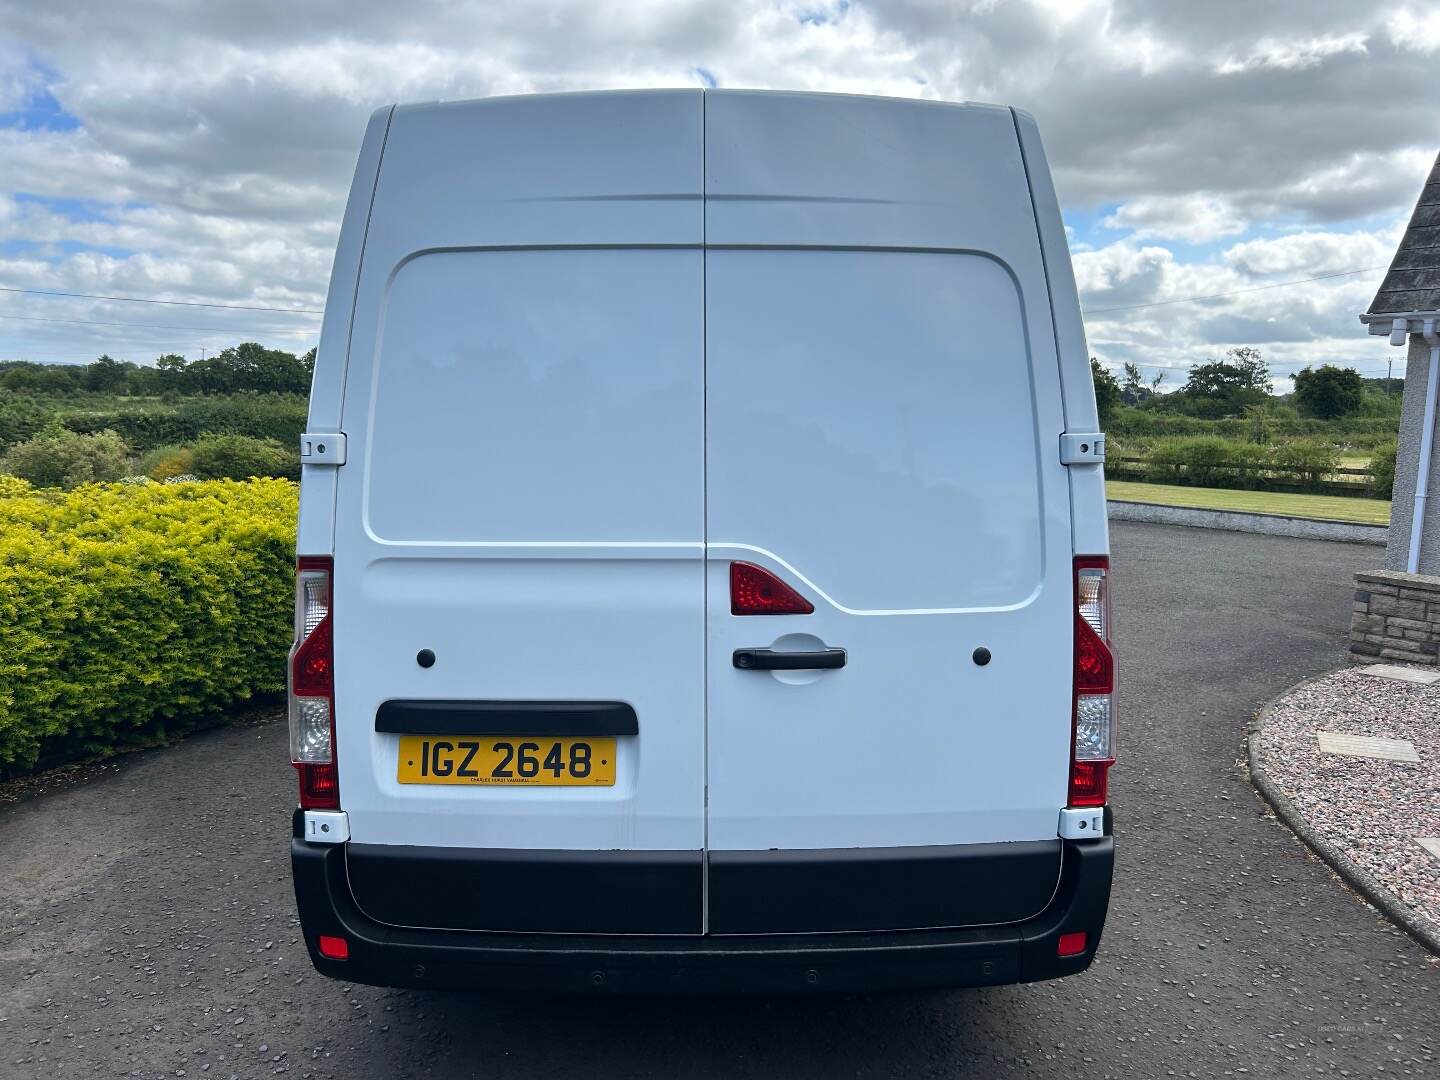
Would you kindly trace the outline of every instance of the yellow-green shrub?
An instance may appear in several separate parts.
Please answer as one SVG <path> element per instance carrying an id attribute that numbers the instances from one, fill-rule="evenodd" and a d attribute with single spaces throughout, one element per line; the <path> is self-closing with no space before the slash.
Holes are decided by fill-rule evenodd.
<path id="1" fill-rule="evenodd" d="M 142 456 L 139 472 L 153 480 L 161 481 L 191 473 L 193 467 L 192 452 L 189 447 L 178 445 L 166 445 L 149 451 Z"/>
<path id="2" fill-rule="evenodd" d="M 0 774 L 19 772 L 45 757 L 101 752 L 162 738 L 214 710 L 259 693 L 280 690 L 291 629 L 296 485 L 282 480 L 87 485 L 73 490 L 33 489 L 21 479 L 0 476 Z"/>

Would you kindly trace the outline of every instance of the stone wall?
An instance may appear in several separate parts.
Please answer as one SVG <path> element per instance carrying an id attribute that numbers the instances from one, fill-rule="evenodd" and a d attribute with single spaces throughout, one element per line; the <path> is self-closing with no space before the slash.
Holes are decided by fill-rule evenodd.
<path id="1" fill-rule="evenodd" d="M 1371 663 L 1378 659 L 1436 665 L 1440 646 L 1440 576 L 1407 574 L 1403 572 L 1388 570 L 1357 574 L 1350 637 L 1351 660 Z"/>

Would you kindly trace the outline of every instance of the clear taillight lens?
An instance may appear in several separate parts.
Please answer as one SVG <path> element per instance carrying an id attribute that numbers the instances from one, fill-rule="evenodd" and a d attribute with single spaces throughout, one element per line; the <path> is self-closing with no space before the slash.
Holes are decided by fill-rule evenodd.
<path id="1" fill-rule="evenodd" d="M 329 557 L 301 557 L 296 566 L 295 641 L 290 652 L 288 675 L 288 701 L 291 759 L 300 777 L 300 806 L 309 809 L 333 809 L 339 806 L 338 775 L 335 763 L 332 591 L 333 564 Z"/>
<path id="2" fill-rule="evenodd" d="M 1108 770 L 1114 761 L 1114 658 L 1110 642 L 1109 559 L 1103 556 L 1084 556 L 1074 559 L 1076 617 L 1074 652 L 1074 697 L 1072 759 L 1068 804 L 1078 807 L 1104 806 L 1108 796 Z"/>
<path id="3" fill-rule="evenodd" d="M 1107 592 L 1106 583 L 1108 568 L 1076 565 L 1076 578 L 1077 610 L 1082 619 L 1103 639 L 1108 639 L 1108 612 L 1106 602 Z"/>

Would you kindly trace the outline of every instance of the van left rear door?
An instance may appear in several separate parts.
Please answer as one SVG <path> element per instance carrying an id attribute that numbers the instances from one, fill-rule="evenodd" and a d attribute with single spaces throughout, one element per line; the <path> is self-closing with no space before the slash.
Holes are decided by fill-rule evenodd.
<path id="1" fill-rule="evenodd" d="M 341 800 L 350 822 L 349 877 L 359 906 L 384 923 L 496 931 L 690 934 L 702 931 L 704 755 L 703 277 L 700 94 L 668 92 L 517 99 L 396 110 L 383 156 L 361 274 L 343 410 L 349 457 L 339 474 L 334 552 L 336 705 Z"/>

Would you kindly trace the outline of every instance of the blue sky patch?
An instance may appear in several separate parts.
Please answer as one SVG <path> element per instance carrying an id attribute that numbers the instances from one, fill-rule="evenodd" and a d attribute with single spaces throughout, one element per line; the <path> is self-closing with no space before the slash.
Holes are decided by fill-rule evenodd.
<path id="1" fill-rule="evenodd" d="M 94 200 L 56 196 L 47 196 L 24 192 L 16 192 L 12 194 L 16 203 L 36 205 L 75 222 L 112 222 L 115 205 Z M 126 204 L 123 209 L 142 209 L 144 204 Z"/>
<path id="2" fill-rule="evenodd" d="M 47 131 L 54 132 L 72 131 L 82 126 L 79 119 L 65 110 L 47 87 L 35 91 L 20 109 L 7 112 L 0 112 L 0 127 L 29 132 Z"/>

